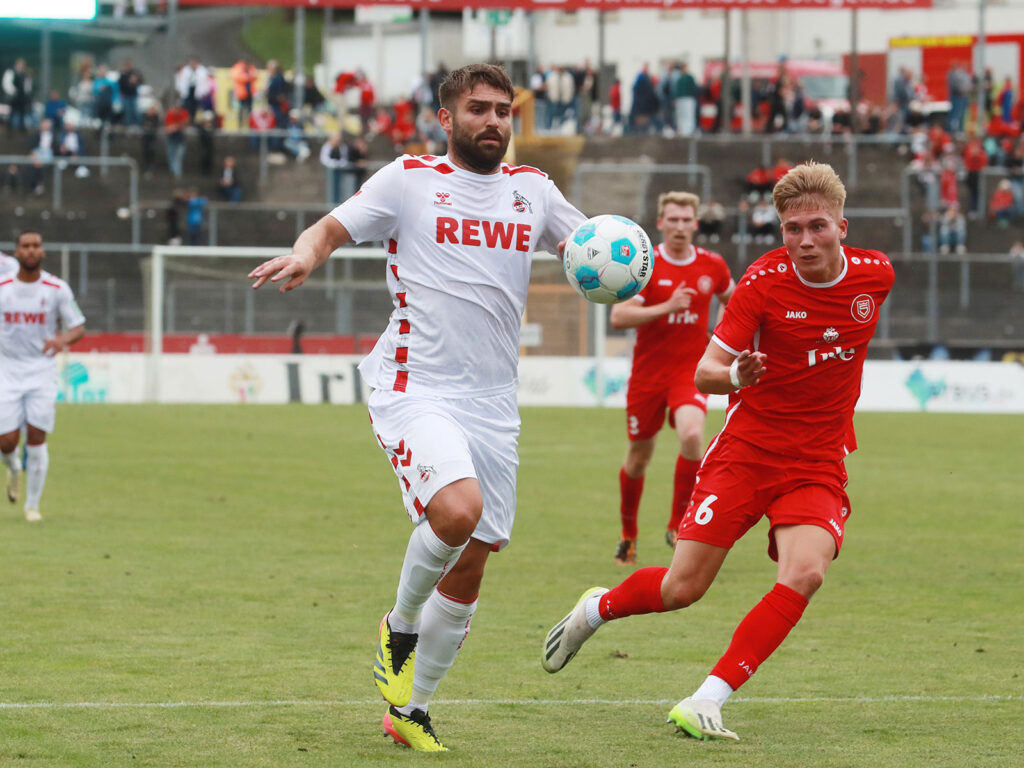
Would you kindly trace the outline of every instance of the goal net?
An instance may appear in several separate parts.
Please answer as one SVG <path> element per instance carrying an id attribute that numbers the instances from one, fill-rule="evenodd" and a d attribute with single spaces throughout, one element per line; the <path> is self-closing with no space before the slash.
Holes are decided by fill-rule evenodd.
<path id="1" fill-rule="evenodd" d="M 146 347 L 152 363 L 147 366 L 147 399 L 160 400 L 160 359 L 167 355 L 212 353 L 261 354 L 325 354 L 362 356 L 372 348 L 393 309 L 385 278 L 386 253 L 382 247 L 343 247 L 299 289 L 282 294 L 270 284 L 255 292 L 246 274 L 259 263 L 287 251 L 283 248 L 158 246 L 153 249 L 145 282 Z M 558 260 L 548 253 L 536 253 L 534 259 L 522 333 L 521 356 L 591 357 L 606 354 L 606 307 L 590 304 L 576 295 L 566 281 Z"/>

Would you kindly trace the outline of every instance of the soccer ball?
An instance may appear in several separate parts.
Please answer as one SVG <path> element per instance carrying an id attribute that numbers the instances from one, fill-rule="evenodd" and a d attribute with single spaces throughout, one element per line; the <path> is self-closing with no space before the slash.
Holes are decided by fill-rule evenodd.
<path id="1" fill-rule="evenodd" d="M 598 215 L 580 224 L 569 237 L 564 250 L 563 265 L 568 282 L 582 296 L 591 302 L 611 304 L 627 300 L 637 294 L 647 285 L 653 270 L 653 254 L 649 237 L 639 225 L 627 218 L 615 215 Z"/>

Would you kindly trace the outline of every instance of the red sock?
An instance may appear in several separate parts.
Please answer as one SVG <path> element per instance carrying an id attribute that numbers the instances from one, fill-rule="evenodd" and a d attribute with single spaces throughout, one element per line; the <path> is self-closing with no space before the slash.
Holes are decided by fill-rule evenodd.
<path id="1" fill-rule="evenodd" d="M 653 613 L 666 611 L 661 595 L 661 583 L 669 568 L 665 567 L 645 567 L 635 571 L 621 583 L 604 594 L 599 601 L 599 615 L 606 620 L 617 619 L 632 615 Z"/>
<path id="2" fill-rule="evenodd" d="M 749 612 L 736 629 L 729 647 L 710 673 L 715 676 L 722 678 L 735 690 L 748 680 L 757 669 L 780 644 L 799 620 L 808 603 L 807 599 L 794 590 L 777 582 L 771 591 Z"/>
<path id="3" fill-rule="evenodd" d="M 697 471 L 700 465 L 700 460 L 690 460 L 678 455 L 674 475 L 674 486 L 671 516 L 668 525 L 668 530 L 677 531 L 688 506 L 695 482 Z"/>
<path id="4" fill-rule="evenodd" d="M 638 510 L 644 483 L 644 475 L 634 479 L 628 475 L 622 467 L 619 474 L 620 490 L 620 514 L 622 529 L 622 538 L 636 539 L 638 534 L 637 522 Z"/>

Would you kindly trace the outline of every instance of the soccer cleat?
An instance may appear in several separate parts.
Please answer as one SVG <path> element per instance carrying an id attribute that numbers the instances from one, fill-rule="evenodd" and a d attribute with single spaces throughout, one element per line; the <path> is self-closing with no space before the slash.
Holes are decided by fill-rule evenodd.
<path id="1" fill-rule="evenodd" d="M 721 709 L 716 702 L 709 700 L 697 700 L 686 698 L 673 707 L 668 716 L 667 722 L 675 724 L 677 732 L 681 731 L 686 735 L 701 740 L 722 739 L 739 740 L 738 734 L 722 726 Z"/>
<path id="2" fill-rule="evenodd" d="M 602 587 L 594 587 L 583 593 L 572 610 L 550 630 L 545 639 L 542 658 L 542 666 L 548 673 L 554 673 L 565 667 L 581 648 L 584 642 L 592 636 L 597 629 L 590 626 L 586 614 L 586 602 L 593 594 L 604 594 L 609 590 Z"/>
<path id="3" fill-rule="evenodd" d="M 619 542 L 615 557 L 616 564 L 621 565 L 635 565 L 637 561 L 636 550 L 636 539 L 623 539 Z"/>
<path id="4" fill-rule="evenodd" d="M 389 613 L 382 619 L 379 630 L 379 644 L 373 671 L 375 682 L 383 697 L 393 706 L 404 706 L 408 704 L 412 694 L 413 674 L 418 634 L 393 632 L 388 621 Z"/>
<path id="5" fill-rule="evenodd" d="M 666 543 L 669 547 L 674 548 L 677 538 L 677 528 L 670 528 L 666 530 L 665 539 Z"/>
<path id="6" fill-rule="evenodd" d="M 6 486 L 6 491 L 7 497 L 10 503 L 15 503 L 18 494 L 20 474 L 20 471 L 10 468 L 7 469 Z"/>
<path id="7" fill-rule="evenodd" d="M 26 521 L 31 522 L 38 522 L 42 521 L 42 517 L 38 509 L 25 509 L 25 517 Z"/>
<path id="8" fill-rule="evenodd" d="M 421 709 L 415 709 L 407 715 L 398 711 L 394 706 L 390 706 L 383 718 L 382 725 L 385 736 L 390 736 L 396 743 L 410 748 L 417 751 L 435 752 L 449 751 L 446 747 L 442 745 L 432 727 L 428 713 Z"/>

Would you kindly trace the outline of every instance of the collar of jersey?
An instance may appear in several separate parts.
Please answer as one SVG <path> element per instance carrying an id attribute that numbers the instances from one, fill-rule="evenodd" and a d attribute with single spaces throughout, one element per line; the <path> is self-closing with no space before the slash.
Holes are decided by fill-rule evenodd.
<path id="1" fill-rule="evenodd" d="M 494 183 L 501 180 L 505 174 L 502 171 L 502 166 L 509 164 L 503 162 L 499 164 L 498 171 L 492 174 L 482 174 L 457 166 L 452 160 L 448 154 L 438 158 L 438 161 L 447 165 L 452 169 L 453 173 L 464 178 L 476 180 L 485 183 Z"/>
<path id="2" fill-rule="evenodd" d="M 823 283 L 817 283 L 808 281 L 802 277 L 794 262 L 791 260 L 791 266 L 798 279 L 805 285 L 812 288 L 829 288 L 841 282 L 847 273 L 849 265 L 845 252 L 845 248 L 841 245 L 840 249 L 843 260 L 843 267 L 839 275 L 831 281 Z"/>
<path id="3" fill-rule="evenodd" d="M 664 243 L 659 245 L 659 251 L 662 259 L 664 259 L 667 263 L 679 266 L 689 265 L 695 261 L 697 256 L 696 248 L 691 242 L 690 249 L 690 257 L 679 260 L 672 258 L 664 247 Z"/>

